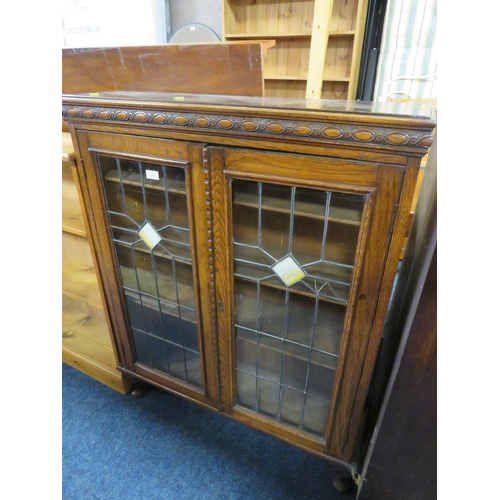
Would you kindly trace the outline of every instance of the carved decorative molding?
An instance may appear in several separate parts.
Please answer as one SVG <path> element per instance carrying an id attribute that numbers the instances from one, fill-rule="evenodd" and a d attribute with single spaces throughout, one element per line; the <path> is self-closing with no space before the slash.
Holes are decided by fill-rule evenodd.
<path id="1" fill-rule="evenodd" d="M 213 230 L 212 209 L 212 205 L 210 185 L 210 171 L 208 153 L 207 149 L 203 147 L 203 168 L 205 183 L 205 200 L 207 223 L 208 246 L 209 268 L 209 279 L 211 308 L 211 319 L 213 331 L 215 332 L 217 327 L 215 291 L 215 268 L 213 244 Z M 213 339 L 213 346 L 214 352 L 217 352 L 217 343 L 215 337 Z"/>
<path id="2" fill-rule="evenodd" d="M 105 122 L 143 124 L 148 124 L 173 129 L 204 130 L 251 134 L 270 137 L 280 136 L 295 140 L 300 139 L 340 143 L 352 145 L 353 143 L 371 145 L 375 147 L 396 147 L 407 151 L 424 152 L 432 145 L 433 135 L 427 131 L 407 129 L 397 129 L 378 126 L 342 123 L 309 121 L 297 119 L 292 120 L 204 113 L 126 109 L 122 108 L 63 105 L 62 116 L 69 121 L 73 119 Z"/>

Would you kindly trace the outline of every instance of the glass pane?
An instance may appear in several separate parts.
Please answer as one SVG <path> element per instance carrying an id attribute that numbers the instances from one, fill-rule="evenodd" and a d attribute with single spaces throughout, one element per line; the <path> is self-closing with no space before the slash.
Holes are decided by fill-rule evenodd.
<path id="1" fill-rule="evenodd" d="M 261 229 L 261 246 L 273 256 L 276 260 L 280 260 L 289 253 L 290 243 L 290 225 L 291 223 L 290 212 L 292 200 L 292 188 L 285 186 L 275 186 L 267 184 L 262 184 Z"/>
<path id="2" fill-rule="evenodd" d="M 306 395 L 306 398 L 302 423 L 302 428 L 306 431 L 310 432 L 319 436 L 323 436 L 325 431 L 326 423 L 329 411 L 330 401 L 320 399 L 310 395 Z"/>
<path id="3" fill-rule="evenodd" d="M 244 407 L 254 410 L 256 406 L 256 400 L 257 380 L 255 376 L 247 373 L 243 371 L 237 370 L 236 380 L 237 388 L 237 398 L 238 404 Z"/>
<path id="4" fill-rule="evenodd" d="M 314 330 L 316 298 L 292 293 L 290 295 L 286 333 L 286 339 L 308 347 L 310 345 Z"/>
<path id="5" fill-rule="evenodd" d="M 259 337 L 258 360 L 258 376 L 270 381 L 278 383 L 280 382 L 281 372 L 281 362 L 282 356 L 283 342 L 284 341 L 260 334 Z"/>
<path id="6" fill-rule="evenodd" d="M 289 342 L 285 342 L 283 361 L 282 378 L 282 384 L 305 392 L 309 360 L 309 349 Z"/>
<path id="7" fill-rule="evenodd" d="M 163 326 L 163 338 L 168 341 L 183 347 L 183 338 L 181 324 L 179 316 L 179 308 L 177 304 L 161 300 L 159 301 L 161 314 L 161 319 Z"/>
<path id="8" fill-rule="evenodd" d="M 131 327 L 141 332 L 145 332 L 146 330 L 143 312 L 140 298 L 139 294 L 128 291 L 125 294 L 125 296 Z"/>
<path id="9" fill-rule="evenodd" d="M 236 279 L 234 284 L 235 288 L 234 298 L 235 302 L 235 306 L 236 324 L 240 326 L 255 330 L 257 328 L 258 318 L 257 303 L 258 305 L 259 286 L 247 281 Z"/>
<path id="10" fill-rule="evenodd" d="M 256 333 L 242 328 L 236 328 L 236 341 L 237 361 L 236 368 L 244 372 L 256 375 L 257 361 L 257 341 L 258 337 Z"/>
<path id="11" fill-rule="evenodd" d="M 185 356 L 185 352 L 183 348 L 175 344 L 169 342 L 165 342 L 166 352 L 166 357 L 169 363 L 169 373 L 174 376 L 182 380 L 187 381 L 186 364 Z"/>
<path id="12" fill-rule="evenodd" d="M 344 307 L 321 300 L 318 302 L 317 315 L 314 332 L 313 347 L 319 350 L 338 355 L 340 346 L 340 342 L 343 326 L 343 319 Z"/>
<path id="13" fill-rule="evenodd" d="M 321 398 L 325 400 L 329 400 L 332 387 L 335 370 L 337 362 L 337 358 L 320 352 L 312 351 L 311 354 L 311 360 L 309 374 L 307 382 L 307 392 L 312 395 Z"/>
<path id="14" fill-rule="evenodd" d="M 102 175 L 109 220 L 112 228 L 113 240 L 133 338 L 137 361 L 198 387 L 203 386 L 191 249 L 191 242 L 185 173 L 184 169 L 169 166 L 99 155 L 98 160 Z"/>
<path id="15" fill-rule="evenodd" d="M 148 344 L 148 340 L 146 335 L 143 331 L 133 328 L 132 327 L 132 331 L 135 345 L 137 354 L 137 360 L 143 364 L 152 365 L 150 354 L 150 349 Z"/>
<path id="16" fill-rule="evenodd" d="M 260 292 L 258 312 L 259 316 L 259 331 L 260 331 L 279 337 L 283 337 L 284 335 L 286 301 L 287 295 L 284 290 L 269 288 L 261 285 Z"/>
<path id="17" fill-rule="evenodd" d="M 234 241 L 237 243 L 241 243 L 250 246 L 258 246 L 258 210 L 255 206 L 251 207 L 244 205 L 235 205 L 233 209 L 233 216 L 243 222 L 234 228 Z"/>
<path id="18" fill-rule="evenodd" d="M 236 399 L 238 404 L 276 420 L 317 435 L 324 435 L 330 404 L 351 282 L 361 219 L 365 200 L 361 195 L 250 181 L 232 180 L 233 247 L 234 267 L 236 358 Z"/>
<path id="19" fill-rule="evenodd" d="M 257 412 L 276 418 L 278 414 L 279 406 L 279 398 L 280 386 L 278 383 L 274 383 L 259 377 L 257 380 L 258 400 L 257 405 L 258 405 Z"/>
<path id="20" fill-rule="evenodd" d="M 198 339 L 198 330 L 196 320 L 196 311 L 183 307 L 179 308 L 181 319 L 182 336 L 183 346 L 187 349 L 194 352 L 198 352 L 199 348 Z"/>
<path id="21" fill-rule="evenodd" d="M 167 373 L 169 372 L 168 358 L 165 352 L 165 342 L 161 339 L 154 336 L 148 336 L 148 342 L 151 355 L 152 362 L 152 366 L 157 369 Z"/>
<path id="22" fill-rule="evenodd" d="M 282 387 L 281 411 L 280 416 L 282 421 L 286 423 L 291 424 L 297 427 L 301 427 L 303 409 L 305 400 L 305 393 L 302 391 L 292 389 L 288 387 Z"/>
<path id="23" fill-rule="evenodd" d="M 202 386 L 202 377 L 201 368 L 200 353 L 191 351 L 189 349 L 185 349 L 184 353 L 186 358 L 187 382 L 197 386 Z"/>

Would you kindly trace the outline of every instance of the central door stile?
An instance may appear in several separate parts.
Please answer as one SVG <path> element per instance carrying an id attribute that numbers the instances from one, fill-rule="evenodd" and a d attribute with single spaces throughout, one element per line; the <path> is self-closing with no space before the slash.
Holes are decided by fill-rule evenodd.
<path id="1" fill-rule="evenodd" d="M 212 189 L 213 250 L 215 269 L 216 300 L 217 306 L 215 311 L 217 328 L 219 352 L 219 371 L 221 395 L 221 410 L 230 415 L 234 404 L 234 370 L 235 362 L 234 343 L 232 338 L 233 312 L 232 288 L 230 278 L 232 271 L 231 229 L 228 224 L 231 219 L 231 207 L 229 197 L 229 182 L 224 173 L 224 149 L 218 148 L 209 148 L 210 177 Z"/>
<path id="2" fill-rule="evenodd" d="M 197 256 L 197 271 L 200 295 L 201 329 L 203 341 L 204 358 L 205 387 L 208 397 L 220 406 L 218 359 L 217 330 L 217 325 L 215 291 L 215 274 L 213 240 L 213 224 L 211 182 L 210 155 L 210 149 L 204 145 L 196 145 L 191 148 L 191 162 L 193 166 L 192 179 L 193 206 L 195 226 L 195 252 Z"/>

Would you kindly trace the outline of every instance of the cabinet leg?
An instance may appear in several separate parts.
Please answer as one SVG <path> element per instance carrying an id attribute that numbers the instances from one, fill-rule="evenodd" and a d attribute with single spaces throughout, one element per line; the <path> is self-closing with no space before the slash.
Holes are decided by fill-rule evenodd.
<path id="1" fill-rule="evenodd" d="M 353 479 L 349 476 L 339 474 L 335 474 L 333 481 L 333 486 L 334 484 L 335 489 L 341 493 L 345 493 L 353 491 L 355 484 Z"/>
<path id="2" fill-rule="evenodd" d="M 140 397 L 144 395 L 144 394 L 148 389 L 148 384 L 146 384 L 142 382 L 136 382 L 133 387 L 130 393 L 133 397 Z"/>

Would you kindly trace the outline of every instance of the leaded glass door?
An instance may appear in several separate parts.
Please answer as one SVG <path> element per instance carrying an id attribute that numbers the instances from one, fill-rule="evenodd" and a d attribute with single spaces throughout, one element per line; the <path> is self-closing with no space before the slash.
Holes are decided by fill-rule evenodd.
<path id="1" fill-rule="evenodd" d="M 302 155 L 227 149 L 213 151 L 211 157 L 215 209 L 225 215 L 216 226 L 214 242 L 228 249 L 226 257 L 215 247 L 216 267 L 228 269 L 217 275 L 218 322 L 220 343 L 222 396 L 224 409 L 238 419 L 308 448 L 338 456 L 348 456 L 352 449 L 350 440 L 357 430 L 353 417 L 358 419 L 357 408 L 363 404 L 363 367 L 377 303 L 378 286 L 382 279 L 392 217 L 401 183 L 401 168 L 372 163 Z"/>
<path id="2" fill-rule="evenodd" d="M 97 158 L 101 173 L 107 209 L 120 275 L 122 288 L 133 338 L 137 361 L 146 366 L 162 372 L 196 387 L 202 388 L 200 348 L 197 324 L 197 308 L 193 272 L 193 261 L 186 184 L 186 173 L 184 169 L 167 165 L 115 157 L 99 154 Z"/>
<path id="3" fill-rule="evenodd" d="M 231 188 L 232 204 L 234 291 L 234 312 L 236 347 L 236 401 L 238 405 L 277 421 L 318 436 L 324 436 L 331 403 L 332 389 L 339 353 L 364 202 L 364 196 L 280 184 L 233 179 Z"/>
<path id="4" fill-rule="evenodd" d="M 214 355 L 204 335 L 212 335 L 206 313 L 210 306 L 210 300 L 200 300 L 200 289 L 206 290 L 206 284 L 200 285 L 200 268 L 204 268 L 208 259 L 207 241 L 204 235 L 205 209 L 201 219 L 196 216 L 196 209 L 205 199 L 205 179 L 202 164 L 202 146 L 157 139 L 133 138 L 117 135 L 89 133 L 89 159 L 94 167 L 88 182 L 100 192 L 100 209 L 95 209 L 97 218 L 103 218 L 104 225 L 96 228 L 100 247 L 109 251 L 109 263 L 104 265 L 109 284 L 109 299 L 120 312 L 115 315 L 116 326 L 124 349 L 122 362 L 123 368 L 147 379 L 205 401 L 208 395 L 211 404 L 216 398 L 217 389 L 213 373 Z"/>

